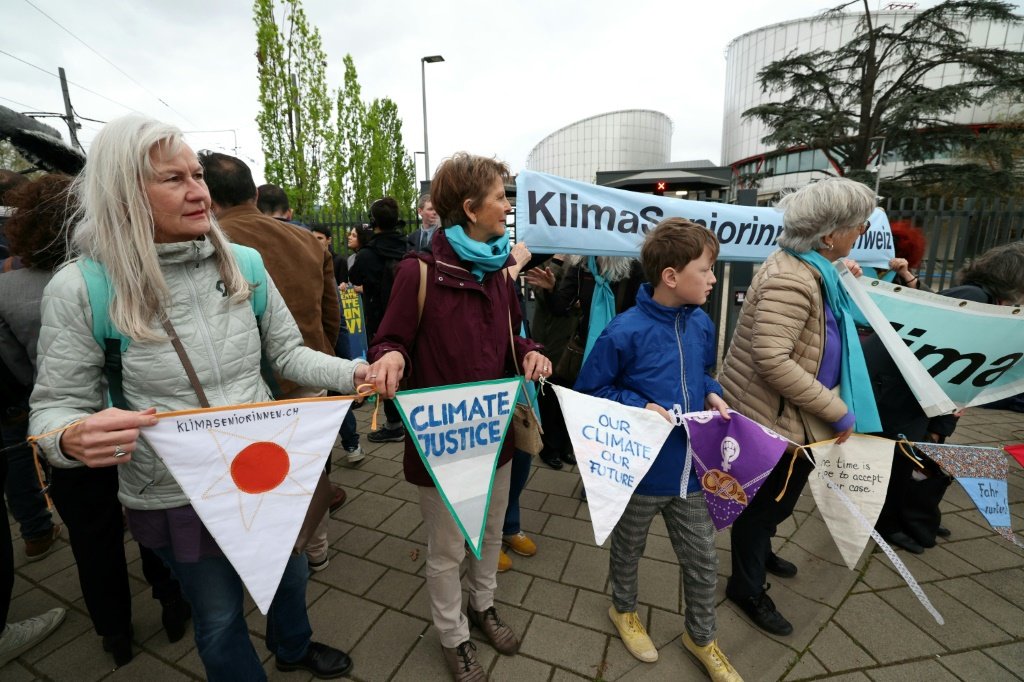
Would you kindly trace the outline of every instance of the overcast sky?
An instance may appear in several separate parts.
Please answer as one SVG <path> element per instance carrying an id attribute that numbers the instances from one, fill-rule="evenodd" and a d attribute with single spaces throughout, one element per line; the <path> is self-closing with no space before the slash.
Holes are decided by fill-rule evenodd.
<path id="1" fill-rule="evenodd" d="M 342 84 L 344 54 L 352 53 L 365 100 L 387 96 L 397 102 L 409 153 L 424 149 L 420 57 L 440 53 L 447 61 L 426 66 L 431 166 L 459 149 L 499 157 L 517 171 L 523 168 L 530 150 L 548 134 L 581 118 L 618 109 L 647 108 L 666 113 L 674 123 L 672 160 L 707 158 L 719 163 L 727 44 L 735 37 L 762 26 L 812 15 L 839 3 L 835 0 L 724 0 L 717 2 L 630 0 L 545 1 L 424 0 L 304 0 L 309 22 L 319 27 L 328 59 L 327 78 L 332 89 Z M 105 121 L 134 110 L 174 123 L 186 131 L 235 130 L 230 132 L 187 132 L 191 146 L 232 152 L 236 145 L 260 181 L 263 174 L 259 135 L 255 123 L 258 91 L 251 3 L 244 0 L 176 0 L 170 3 L 132 0 L 0 0 L 0 51 L 0 67 L 0 104 L 21 111 L 64 112 L 58 79 L 50 75 L 63 65 L 69 78 L 72 103 L 80 116 Z M 84 120 L 80 137 L 86 147 L 102 124 Z M 68 135 L 64 122 L 50 118 L 49 123 Z M 416 156 L 417 176 L 423 177 L 422 156 Z"/>

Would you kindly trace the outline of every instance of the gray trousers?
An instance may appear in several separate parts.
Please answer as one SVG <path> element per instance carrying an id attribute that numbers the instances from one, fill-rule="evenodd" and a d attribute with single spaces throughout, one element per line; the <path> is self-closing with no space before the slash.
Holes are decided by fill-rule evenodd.
<path id="1" fill-rule="evenodd" d="M 610 573 L 613 605 L 620 614 L 637 609 L 638 563 L 644 552 L 651 523 L 659 512 L 663 515 L 672 545 L 682 568 L 682 585 L 685 604 L 684 614 L 686 629 L 695 643 L 703 647 L 715 638 L 716 626 L 715 595 L 718 559 L 714 543 L 714 530 L 703 494 L 698 492 L 688 494 L 688 498 L 633 495 L 611 535 Z"/>

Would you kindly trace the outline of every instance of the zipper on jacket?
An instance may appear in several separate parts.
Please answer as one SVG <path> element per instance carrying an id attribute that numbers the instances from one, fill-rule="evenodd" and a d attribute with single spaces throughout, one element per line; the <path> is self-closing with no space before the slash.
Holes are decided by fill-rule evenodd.
<path id="1" fill-rule="evenodd" d="M 221 373 L 217 356 L 208 324 L 205 316 L 200 309 L 200 297 L 191 271 L 186 267 L 186 280 L 196 307 L 199 312 L 195 317 L 199 331 L 210 358 L 210 367 L 214 375 L 215 384 L 220 392 L 225 404 L 230 404 L 223 392 Z"/>
<path id="2" fill-rule="evenodd" d="M 690 411 L 689 399 L 686 382 L 686 369 L 682 339 L 680 331 L 680 320 L 682 316 L 681 312 L 676 314 L 675 327 L 675 332 L 680 363 L 680 374 L 681 386 L 683 397 L 683 409 L 685 413 Z M 682 335 L 685 335 L 685 319 L 683 321 Z"/>

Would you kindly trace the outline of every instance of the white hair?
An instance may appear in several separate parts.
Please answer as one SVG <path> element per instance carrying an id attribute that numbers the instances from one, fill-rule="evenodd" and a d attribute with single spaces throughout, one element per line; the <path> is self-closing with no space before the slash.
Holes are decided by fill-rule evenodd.
<path id="1" fill-rule="evenodd" d="M 630 276 L 633 264 L 637 260 L 631 257 L 615 256 L 597 256 L 598 272 L 610 282 L 615 282 L 627 279 Z M 571 266 L 580 265 L 587 268 L 588 256 L 578 255 L 572 255 L 567 259 L 567 263 Z"/>
<path id="2" fill-rule="evenodd" d="M 859 228 L 869 217 L 876 207 L 876 196 L 873 190 L 864 184 L 841 177 L 830 177 L 807 185 L 782 197 L 776 206 L 783 212 L 784 231 L 778 239 L 779 246 L 801 253 L 824 247 L 822 237 L 834 231 Z"/>
<path id="3" fill-rule="evenodd" d="M 163 314 L 162 307 L 169 302 L 170 291 L 162 274 L 155 246 L 155 224 L 145 185 L 154 174 L 151 153 L 158 148 L 165 154 L 177 154 L 183 145 L 182 134 L 177 127 L 135 114 L 110 121 L 93 140 L 84 170 L 73 183 L 72 189 L 79 201 L 79 223 L 72 239 L 75 252 L 103 264 L 109 275 L 114 294 L 110 306 L 110 319 L 121 333 L 135 340 L 156 340 L 165 338 L 151 329 L 153 318 Z M 210 215 L 211 228 L 206 237 L 214 247 L 221 277 L 233 302 L 244 302 L 251 294 L 251 287 L 242 274 L 230 248 L 228 239 Z"/>

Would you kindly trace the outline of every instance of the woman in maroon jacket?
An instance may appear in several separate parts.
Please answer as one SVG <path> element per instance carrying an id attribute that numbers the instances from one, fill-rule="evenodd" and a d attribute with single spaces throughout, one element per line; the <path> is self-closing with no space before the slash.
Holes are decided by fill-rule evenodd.
<path id="1" fill-rule="evenodd" d="M 516 335 L 513 348 L 509 328 L 520 329 L 522 317 L 512 279 L 503 271 L 512 263 L 504 219 L 511 209 L 503 188 L 509 174 L 507 166 L 495 160 L 460 152 L 442 163 L 432 180 L 431 195 L 443 225 L 432 241 L 432 253 L 409 254 L 398 266 L 389 304 L 369 350 L 370 359 L 382 361 L 372 378 L 379 393 L 392 398 L 403 376 L 411 389 L 496 379 L 513 375 L 517 363 L 528 381 L 551 375 L 551 364 L 534 342 Z M 439 631 L 445 657 L 456 681 L 485 679 L 475 656 L 475 647 L 469 637 L 469 623 L 481 629 L 498 652 L 509 656 L 518 650 L 519 640 L 494 611 L 493 600 L 503 521 L 508 495 L 513 444 L 510 430 L 500 454 L 487 517 L 481 559 L 468 558 L 467 584 L 469 593 L 468 615 L 462 612 L 460 566 L 466 555 L 462 536 L 407 435 L 405 442 L 404 468 L 406 479 L 419 487 L 421 510 L 429 537 L 426 576 L 434 624 Z M 418 320 L 419 259 L 428 265 L 423 316 Z"/>

